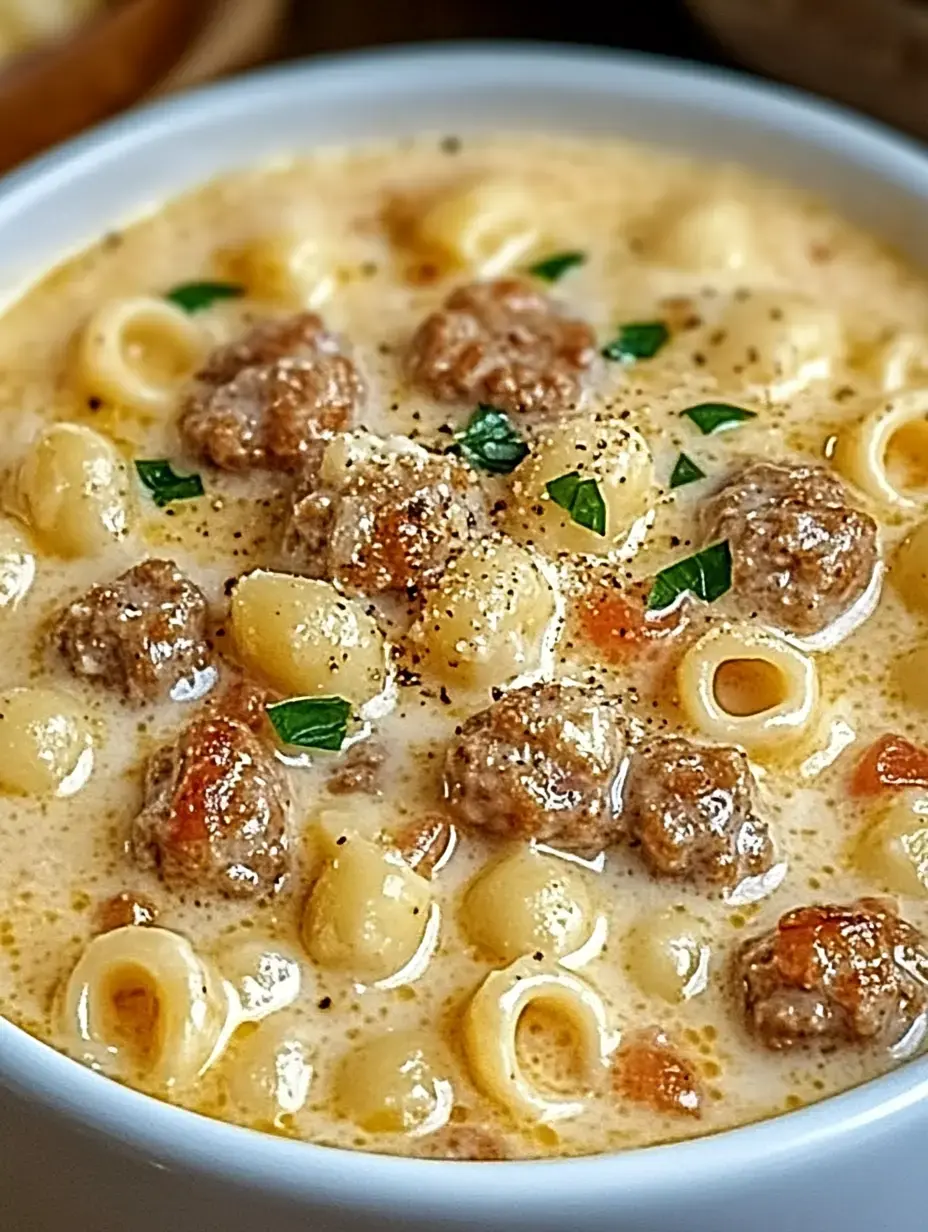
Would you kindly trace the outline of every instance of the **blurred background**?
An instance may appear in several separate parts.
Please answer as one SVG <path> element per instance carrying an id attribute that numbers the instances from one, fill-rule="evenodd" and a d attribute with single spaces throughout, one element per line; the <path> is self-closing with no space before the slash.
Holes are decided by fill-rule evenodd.
<path id="1" fill-rule="evenodd" d="M 851 105 L 928 141 L 928 0 L 615 0 L 609 5 L 524 4 L 509 0 L 394 0 L 389 5 L 368 0 L 133 0 L 0 0 L 0 170 L 141 100 L 266 62 L 373 45 L 433 39 L 535 39 L 614 46 L 727 65 L 791 82 Z"/>

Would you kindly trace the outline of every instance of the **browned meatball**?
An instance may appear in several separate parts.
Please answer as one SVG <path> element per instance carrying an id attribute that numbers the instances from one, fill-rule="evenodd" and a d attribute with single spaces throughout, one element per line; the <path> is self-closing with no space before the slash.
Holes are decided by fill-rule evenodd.
<path id="1" fill-rule="evenodd" d="M 127 891 L 123 891 L 102 902 L 97 908 L 96 919 L 96 931 L 100 934 L 128 926 L 143 927 L 151 927 L 157 923 L 159 913 L 157 907 L 147 896 Z"/>
<path id="2" fill-rule="evenodd" d="M 494 1131 L 467 1124 L 450 1124 L 417 1142 L 416 1155 L 420 1158 L 451 1161 L 491 1162 L 517 1158 L 519 1153 L 515 1145 Z"/>
<path id="3" fill-rule="evenodd" d="M 654 874 L 732 886 L 746 877 L 766 871 L 774 861 L 773 845 L 766 824 L 755 815 L 755 782 L 745 753 L 732 746 L 703 746 L 679 735 L 656 739 L 633 752 L 626 787 L 625 822 L 629 838 L 640 846 L 641 856 Z"/>
<path id="4" fill-rule="evenodd" d="M 327 779 L 326 785 L 329 792 L 336 795 L 363 794 L 381 797 L 387 752 L 384 746 L 370 740 L 365 740 L 349 748 L 341 757 Z"/>
<path id="5" fill-rule="evenodd" d="M 262 323 L 237 342 L 214 352 L 200 372 L 181 412 L 180 430 L 187 447 L 220 468 L 236 471 L 260 468 L 296 470 L 326 436 L 349 426 L 364 393 L 361 380 L 352 362 L 339 352 L 337 342 L 314 313 Z"/>
<path id="6" fill-rule="evenodd" d="M 701 508 L 701 523 L 704 541 L 728 540 L 731 549 L 733 592 L 742 611 L 778 628 L 800 636 L 812 636 L 830 625 L 862 596 L 870 583 L 878 557 L 877 528 L 873 518 L 849 505 L 847 492 L 837 477 L 823 467 L 756 462 L 739 469 Z"/>
<path id="7" fill-rule="evenodd" d="M 96 586 L 62 612 L 54 627 L 53 637 L 74 673 L 120 691 L 127 700 L 139 704 L 169 699 L 184 700 L 201 695 L 216 680 L 207 636 L 207 602 L 200 590 L 170 561 L 154 559 L 136 565 L 110 583 Z"/>
<path id="8" fill-rule="evenodd" d="M 166 884 L 173 888 L 190 887 L 200 893 L 216 892 L 229 896 L 267 895 L 280 889 L 288 873 L 287 790 L 269 748 L 243 723 L 235 719 L 206 714 L 189 725 L 174 744 L 158 751 L 151 759 L 146 774 L 144 807 L 133 823 L 131 841 L 134 856 L 141 866 L 156 867 Z"/>
<path id="9" fill-rule="evenodd" d="M 411 595 L 443 570 L 451 553 L 489 526 L 483 492 L 475 475 L 456 459 L 426 454 L 425 450 L 398 451 L 376 445 L 362 458 L 353 461 L 328 485 L 324 466 L 320 482 L 310 481 L 310 493 L 297 496 L 285 547 L 304 573 L 333 581 L 346 593 L 366 596 L 398 590 Z"/>
<path id="10" fill-rule="evenodd" d="M 735 989 L 749 1029 L 768 1049 L 786 1049 L 813 1042 L 831 1045 L 866 1041 L 897 1042 L 927 1006 L 928 990 L 912 972 L 926 967 L 922 936 L 881 900 L 864 899 L 847 906 L 826 905 L 801 907 L 784 914 L 772 930 L 744 944 L 734 956 Z"/>
<path id="11" fill-rule="evenodd" d="M 649 1108 L 656 1112 L 700 1117 L 701 1113 L 702 1095 L 697 1071 L 692 1062 L 673 1046 L 661 1030 L 639 1032 L 623 1040 L 613 1062 L 613 1088 L 622 1098 Z"/>
<path id="12" fill-rule="evenodd" d="M 554 683 L 515 689 L 467 721 L 445 755 L 444 792 L 455 818 L 470 829 L 512 839 L 536 839 L 567 850 L 596 852 L 616 838 L 617 828 L 611 792 L 625 748 L 624 732 L 613 702 L 592 690 Z"/>
<path id="13" fill-rule="evenodd" d="M 442 309 L 426 318 L 413 337 L 407 358 L 407 370 L 410 380 L 442 402 L 483 402 L 511 411 L 559 411 L 577 400 L 583 372 L 591 366 L 595 356 L 595 336 L 587 323 L 563 316 L 547 296 L 525 281 L 510 278 L 460 287 L 448 297 Z"/>

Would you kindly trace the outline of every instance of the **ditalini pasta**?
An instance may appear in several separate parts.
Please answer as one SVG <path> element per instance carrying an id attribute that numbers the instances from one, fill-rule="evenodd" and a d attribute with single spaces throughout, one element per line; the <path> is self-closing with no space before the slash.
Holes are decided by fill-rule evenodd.
<path id="1" fill-rule="evenodd" d="M 928 281 L 822 204 L 749 174 L 612 141 L 518 134 L 472 139 L 445 132 L 387 147 L 326 151 L 237 174 L 163 206 L 129 228 L 101 214 L 99 243 L 40 281 L 0 317 L 0 891 L 0 1013 L 81 1064 L 184 1108 L 309 1143 L 439 1159 L 579 1156 L 720 1132 L 824 1098 L 882 1073 L 919 1045 L 928 1015 L 928 577 Z"/>

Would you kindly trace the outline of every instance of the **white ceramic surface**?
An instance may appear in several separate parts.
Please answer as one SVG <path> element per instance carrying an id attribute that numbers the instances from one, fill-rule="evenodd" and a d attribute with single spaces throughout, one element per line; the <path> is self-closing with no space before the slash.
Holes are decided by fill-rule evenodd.
<path id="1" fill-rule="evenodd" d="M 876 1232 L 926 1228 L 922 1147 L 928 1135 L 928 1060 L 921 1060 L 861 1089 L 772 1122 L 682 1145 L 572 1161 L 489 1165 L 406 1161 L 323 1149 L 260 1136 L 165 1106 L 90 1073 L 0 1021 L 0 1232 L 367 1232 L 374 1228 L 524 1229 L 533 1232 Z M 0 298 L 8 298 L 42 269 L 102 233 L 219 171 L 322 142 L 366 140 L 429 129 L 448 133 L 507 128 L 611 132 L 744 162 L 819 191 L 928 265 L 928 156 L 886 131 L 802 96 L 701 69 L 598 52 L 503 46 L 492 48 L 424 48 L 317 61 L 234 81 L 126 117 L 39 160 L 0 184 Z"/>

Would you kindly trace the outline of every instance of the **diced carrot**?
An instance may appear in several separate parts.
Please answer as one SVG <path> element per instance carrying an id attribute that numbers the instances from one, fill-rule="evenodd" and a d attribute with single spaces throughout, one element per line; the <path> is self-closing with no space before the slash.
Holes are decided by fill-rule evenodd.
<path id="1" fill-rule="evenodd" d="M 647 644 L 668 636 L 682 627 L 684 620 L 680 608 L 658 615 L 648 612 L 646 606 L 646 590 L 642 585 L 621 590 L 607 585 L 596 585 L 586 592 L 578 606 L 578 615 L 581 631 L 609 660 L 622 660 L 638 652 Z"/>
<path id="2" fill-rule="evenodd" d="M 887 791 L 900 790 L 909 787 L 928 787 L 928 749 L 923 748 L 898 735 L 888 734 L 877 739 L 864 754 L 856 767 L 851 784 L 851 794 L 858 797 L 872 796 Z"/>

